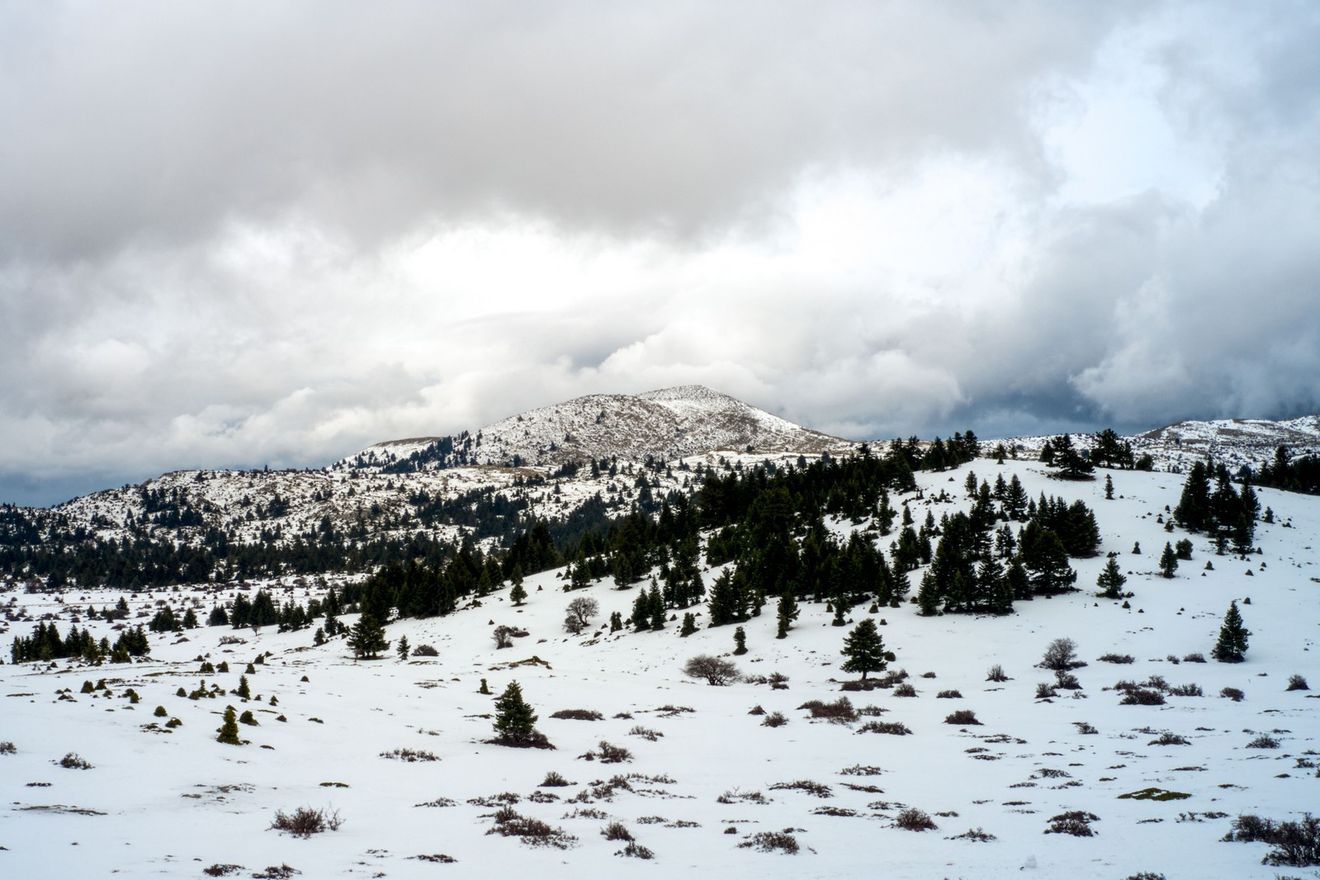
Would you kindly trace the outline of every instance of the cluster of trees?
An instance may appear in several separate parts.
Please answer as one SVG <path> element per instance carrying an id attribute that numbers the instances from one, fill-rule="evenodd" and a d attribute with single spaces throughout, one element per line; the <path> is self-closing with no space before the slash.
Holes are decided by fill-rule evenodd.
<path id="1" fill-rule="evenodd" d="M 106 637 L 96 640 L 86 628 L 79 630 L 75 624 L 66 636 L 61 637 L 55 625 L 39 622 L 29 637 L 16 636 L 11 648 L 11 658 L 14 663 L 79 658 L 91 664 L 99 664 L 107 659 L 114 663 L 127 663 L 133 657 L 147 656 L 150 651 L 148 637 L 140 626 L 123 630 L 112 645 Z"/>
<path id="2" fill-rule="evenodd" d="M 1091 436 L 1092 445 L 1088 448 L 1075 447 L 1071 434 L 1061 434 L 1047 440 L 1040 454 L 1040 461 L 1057 469 L 1056 475 L 1065 479 L 1090 479 L 1095 466 L 1123 469 L 1152 470 L 1154 466 L 1153 458 L 1149 455 L 1135 456 L 1130 443 L 1117 435 L 1112 429 L 1107 428 Z"/>
<path id="3" fill-rule="evenodd" d="M 1214 468 L 1215 484 L 1213 492 L 1210 485 L 1211 467 L 1198 460 L 1191 466 L 1174 514 L 1179 524 L 1193 532 L 1206 531 L 1215 542 L 1217 551 L 1223 554 L 1231 541 L 1235 552 L 1245 554 L 1251 551 L 1254 539 L 1255 520 L 1259 510 L 1259 502 L 1249 481 L 1244 482 L 1240 491 L 1234 488 L 1227 469 L 1221 464 Z"/>
<path id="4" fill-rule="evenodd" d="M 1320 494 L 1320 456 L 1311 455 L 1292 458 L 1287 448 L 1279 446 L 1272 461 L 1263 463 L 1255 479 L 1258 485 L 1289 491 L 1310 494 Z"/>

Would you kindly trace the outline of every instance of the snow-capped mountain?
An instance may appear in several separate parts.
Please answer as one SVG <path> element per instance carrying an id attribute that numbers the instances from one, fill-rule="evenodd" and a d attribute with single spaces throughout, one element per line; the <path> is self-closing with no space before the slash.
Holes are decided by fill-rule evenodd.
<path id="1" fill-rule="evenodd" d="M 715 450 L 763 453 L 845 451 L 855 444 L 803 427 L 704 386 L 688 384 L 635 395 L 593 394 L 511 416 L 477 431 L 452 437 L 414 438 L 377 444 L 340 462 L 338 466 L 360 469 L 402 471 L 436 469 L 462 464 L 503 465 L 558 465 L 613 457 L 629 461 L 659 460 L 671 461 Z"/>

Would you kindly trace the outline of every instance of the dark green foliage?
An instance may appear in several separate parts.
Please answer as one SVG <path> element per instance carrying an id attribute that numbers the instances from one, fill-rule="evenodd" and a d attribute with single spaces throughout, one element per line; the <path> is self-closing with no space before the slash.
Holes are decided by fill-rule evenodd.
<path id="1" fill-rule="evenodd" d="M 1089 451 L 1078 450 L 1074 445 L 1070 434 L 1061 434 L 1046 442 L 1040 457 L 1041 461 L 1057 469 L 1055 475 L 1060 478 L 1072 480 L 1091 479 L 1094 468 L 1089 458 Z"/>
<path id="2" fill-rule="evenodd" d="M 1292 458 L 1287 448 L 1281 445 L 1276 450 L 1273 460 L 1262 465 L 1254 481 L 1259 485 L 1289 491 L 1310 494 L 1320 494 L 1320 456 L 1312 455 Z"/>
<path id="3" fill-rule="evenodd" d="M 695 633 L 697 629 L 694 613 L 689 612 L 684 614 L 680 632 L 680 636 L 685 637 L 689 636 Z"/>
<path id="4" fill-rule="evenodd" d="M 385 637 L 385 631 L 373 616 L 367 613 L 363 613 L 359 620 L 352 628 L 348 637 L 348 645 L 357 659 L 374 659 L 383 651 L 388 650 L 389 642 Z"/>
<path id="5" fill-rule="evenodd" d="M 1122 588 L 1126 582 L 1126 576 L 1122 574 L 1115 557 L 1110 556 L 1107 561 L 1106 565 L 1097 579 L 1097 585 L 1100 589 L 1100 596 L 1112 599 L 1122 598 Z"/>
<path id="6" fill-rule="evenodd" d="M 495 718 L 493 723 L 497 742 L 502 744 L 519 745 L 531 743 L 536 736 L 535 725 L 537 716 L 525 701 L 520 686 L 513 680 L 495 702 Z"/>
<path id="7" fill-rule="evenodd" d="M 893 654 L 887 651 L 874 620 L 870 618 L 865 618 L 857 624 L 845 638 L 842 653 L 846 659 L 842 666 L 843 671 L 860 673 L 863 681 L 872 672 L 883 671 L 893 658 Z"/>
<path id="8" fill-rule="evenodd" d="M 234 693 L 242 699 L 247 700 L 251 699 L 250 685 L 245 675 L 241 675 L 238 686 Z"/>
<path id="9" fill-rule="evenodd" d="M 1211 652 L 1212 657 L 1221 662 L 1243 662 L 1248 646 L 1248 638 L 1251 633 L 1245 626 L 1235 600 L 1232 601 L 1226 613 L 1215 645 Z"/>
<path id="10" fill-rule="evenodd" d="M 224 712 L 222 724 L 218 732 L 217 741 L 224 744 L 240 745 L 239 733 L 235 708 L 227 706 Z"/>
<path id="11" fill-rule="evenodd" d="M 410 654 L 411 647 L 405 635 L 400 637 L 397 644 L 396 651 L 401 662 L 407 660 Z"/>
<path id="12" fill-rule="evenodd" d="M 740 656 L 747 653 L 745 630 L 740 626 L 735 629 L 734 634 L 735 648 L 732 654 Z"/>
<path id="13" fill-rule="evenodd" d="M 793 621 L 798 617 L 799 612 L 791 590 L 783 593 L 780 597 L 777 610 L 777 631 L 776 638 L 781 639 L 786 638 Z"/>
<path id="14" fill-rule="evenodd" d="M 1159 561 L 1159 566 L 1162 577 L 1167 579 L 1173 578 L 1178 566 L 1178 561 L 1177 556 L 1171 544 L 1166 542 Z"/>

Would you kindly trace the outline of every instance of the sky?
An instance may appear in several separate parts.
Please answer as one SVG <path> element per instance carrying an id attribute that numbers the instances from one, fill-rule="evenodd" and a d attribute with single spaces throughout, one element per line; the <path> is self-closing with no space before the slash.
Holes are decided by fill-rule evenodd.
<path id="1" fill-rule="evenodd" d="M 703 383 L 808 426 L 860 440 L 974 429 L 982 438 L 1110 426 L 1137 431 L 1185 418 L 1284 417 L 1320 412 L 1320 3 L 1302 2 L 665 2 L 53 2 L 0 2 L 0 501 L 41 505 L 183 467 L 317 467 L 381 440 L 456 432 L 577 395 Z"/>

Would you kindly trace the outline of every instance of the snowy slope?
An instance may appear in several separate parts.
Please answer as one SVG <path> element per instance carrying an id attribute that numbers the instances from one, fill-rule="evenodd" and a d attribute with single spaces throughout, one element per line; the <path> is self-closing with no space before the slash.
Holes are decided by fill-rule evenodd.
<path id="1" fill-rule="evenodd" d="M 351 661 L 341 641 L 311 648 L 309 634 L 200 629 L 174 640 L 153 636 L 153 660 L 128 666 L 0 665 L 0 740 L 15 743 L 15 753 L 0 757 L 0 870 L 7 876 L 196 876 L 213 863 L 244 865 L 243 876 L 287 863 L 307 877 L 674 876 L 1077 878 L 1124 878 L 1145 870 L 1176 878 L 1271 878 L 1315 871 L 1264 866 L 1265 845 L 1220 842 L 1238 813 L 1288 819 L 1320 804 L 1320 726 L 1313 692 L 1284 690 L 1289 673 L 1304 673 L 1320 687 L 1315 657 L 1320 631 L 1320 505 L 1312 498 L 1259 489 L 1278 521 L 1257 530 L 1261 556 L 1217 557 L 1202 536 L 1172 581 L 1154 571 L 1167 534 L 1155 518 L 1178 499 L 1180 478 L 1162 473 L 1113 473 L 1118 498 L 1105 502 L 1101 484 L 1051 481 L 1034 463 L 978 461 L 957 471 L 918 474 L 923 494 L 904 496 L 918 518 L 957 509 L 967 469 L 988 480 L 1017 473 L 1029 492 L 1082 498 L 1096 511 L 1106 551 L 1117 551 L 1134 597 L 1128 610 L 1090 594 L 1104 557 L 1074 561 L 1083 592 L 1020 604 L 1009 618 L 919 617 L 914 606 L 880 610 L 883 636 L 919 692 L 906 700 L 886 690 L 850 695 L 856 707 L 874 706 L 884 714 L 849 724 L 813 723 L 799 705 L 839 697 L 841 631 L 822 606 L 806 604 L 787 640 L 776 641 L 772 613 L 750 620 L 743 673 L 788 675 L 788 691 L 745 682 L 718 689 L 682 676 L 682 661 L 697 653 L 729 654 L 733 628 L 704 629 L 681 639 L 674 621 L 662 632 L 566 635 L 560 625 L 567 600 L 556 571 L 529 577 L 527 607 L 512 608 L 504 591 L 446 618 L 391 623 L 388 636 L 437 647 L 437 659 Z M 493 698 L 476 693 L 483 677 L 496 694 L 517 679 L 556 751 L 514 750 L 488 744 Z M 47 613 L 64 628 L 86 604 L 105 605 L 117 594 L 71 592 L 60 598 L 12 593 L 0 649 Z M 1071 636 L 1086 661 L 1077 698 L 1035 699 L 1036 684 L 1051 677 L 1036 665 L 1047 642 Z M 488 832 L 502 794 L 517 796 L 514 808 L 577 837 L 569 850 L 532 847 Z M 230 660 L 232 673 L 205 677 L 229 690 L 259 651 L 271 655 L 248 679 L 263 701 L 178 699 L 175 689 L 197 687 L 199 657 Z M 1209 650 L 1229 600 L 1241 608 L 1253 634 L 1246 664 L 1178 662 Z M 275 811 L 306 805 L 339 810 L 343 828 L 300 841 L 266 829 Z M 1204 697 L 1170 697 L 1163 706 L 1121 706 L 1113 684 L 1153 676 L 1201 686 Z M 221 746 L 213 736 L 226 703 L 253 710 L 261 725 L 241 728 L 248 746 Z M 207 609 L 217 597 L 183 590 L 130 596 L 134 611 L 149 616 L 161 601 Z M 1049 818 L 1070 809 L 1095 813 L 1093 838 L 1044 833 Z M 739 848 L 757 832 L 788 830 L 802 847 L 796 856 Z M 627 616 L 634 593 L 603 582 L 577 594 L 598 598 L 603 622 L 616 609 Z M 624 845 L 600 834 L 616 819 L 656 855 L 651 862 L 615 856 Z M 918 834 L 892 827 L 903 805 L 930 813 L 939 829 Z M 630 749 L 631 762 L 608 765 L 582 759 L 603 740 Z M 489 634 L 498 623 L 526 628 L 511 650 L 496 650 Z M 171 734 L 146 731 L 156 705 L 184 723 Z M 380 755 L 401 748 L 430 751 L 438 761 L 406 764 Z M 867 720 L 902 722 L 910 737 L 859 732 Z M 1151 786 L 1189 795 L 1169 802 L 1120 798 Z M 801 780 L 829 786 L 829 798 L 772 786 Z M 758 705 L 789 718 L 785 727 L 767 728 L 749 710 Z M 959 727 L 942 722 L 955 709 L 972 709 L 983 725 Z M 554 720 L 560 709 L 595 709 L 601 721 Z M 80 684 L 102 676 L 115 696 L 81 695 Z M 641 773 L 609 797 L 590 783 Z M 95 765 L 87 771 L 51 763 L 72 750 Z M 562 788 L 537 787 L 552 769 L 574 783 Z M 1246 747 L 1261 732 L 1280 740 L 1277 750 Z M 977 827 L 996 838 L 985 843 L 952 838 Z M 1188 745 L 1151 745 L 1166 730 L 1188 739 Z M 1011 680 L 988 683 L 985 670 L 1001 663 Z M 1098 662 L 1108 652 L 1133 655 L 1129 666 Z M 1246 692 L 1240 704 L 1217 696 L 1223 686 Z M 440 852 L 458 860 L 449 866 L 415 858 Z M 285 585 L 279 598 L 306 599 L 308 590 Z M 639 725 L 662 734 L 652 741 L 629 733 Z M 135 707 L 121 696 L 130 685 L 143 697 Z M 941 488 L 956 500 L 934 502 Z"/>

